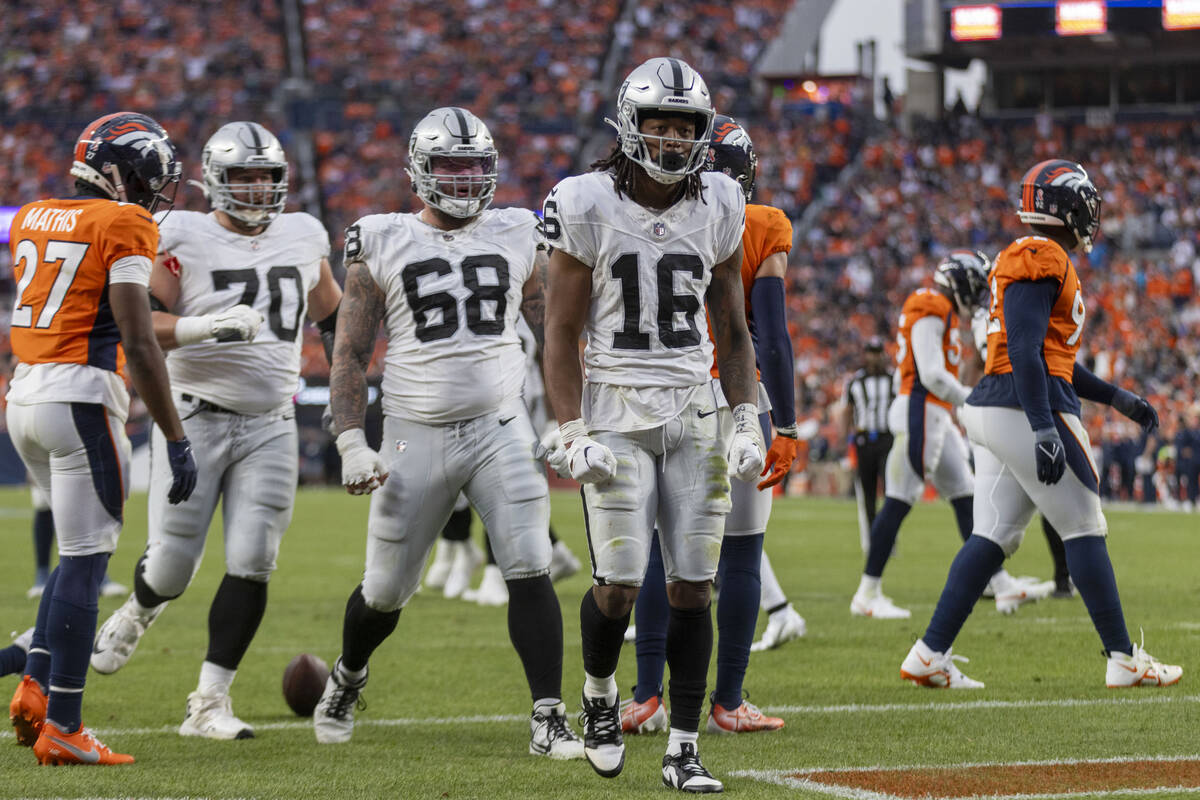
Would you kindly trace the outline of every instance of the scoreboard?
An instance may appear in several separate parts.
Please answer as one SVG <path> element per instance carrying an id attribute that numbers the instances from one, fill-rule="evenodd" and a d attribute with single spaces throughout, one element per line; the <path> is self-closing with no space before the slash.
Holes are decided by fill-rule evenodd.
<path id="1" fill-rule="evenodd" d="M 1200 0 L 1012 0 L 1008 2 L 965 2 L 961 0 L 948 0 L 943 3 L 945 42 L 949 45 L 956 43 L 1011 40 L 1015 38 L 1155 34 L 1162 34 L 1174 31 L 1200 30 Z"/>

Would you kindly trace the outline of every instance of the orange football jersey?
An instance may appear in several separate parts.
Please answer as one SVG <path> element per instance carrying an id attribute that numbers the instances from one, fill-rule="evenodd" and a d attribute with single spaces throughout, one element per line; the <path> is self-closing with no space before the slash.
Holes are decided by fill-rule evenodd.
<path id="1" fill-rule="evenodd" d="M 789 253 L 792 246 L 792 225 L 785 213 L 774 207 L 756 204 L 747 204 L 745 226 L 742 239 L 743 257 L 741 272 L 747 318 L 751 316 L 750 295 L 758 270 L 767 258 L 778 252 Z M 714 361 L 711 371 L 712 377 L 720 377 L 714 356 Z M 709 340 L 716 341 L 709 321 Z"/>
<path id="2" fill-rule="evenodd" d="M 1042 353 L 1049 373 L 1071 383 L 1085 317 L 1085 311 L 1079 279 L 1067 253 L 1058 243 L 1041 236 L 1029 236 L 1016 240 L 999 254 L 989 278 L 992 297 L 988 323 L 986 375 L 1012 373 L 1007 344 L 1007 334 L 1004 319 L 1004 292 L 1013 282 L 1052 279 L 1060 285 L 1060 292 L 1052 308 Z"/>
<path id="3" fill-rule="evenodd" d="M 942 342 L 942 348 L 946 370 L 954 377 L 958 377 L 961 354 L 961 347 L 958 316 L 953 304 L 945 295 L 935 289 L 921 288 L 909 295 L 902 307 L 898 325 L 898 350 L 896 356 L 900 378 L 899 395 L 911 395 L 915 387 L 921 385 L 911 343 L 912 328 L 915 322 L 925 317 L 932 316 L 943 320 L 945 327 Z M 950 409 L 951 404 L 930 392 L 926 392 L 926 401 Z"/>
<path id="4" fill-rule="evenodd" d="M 153 261 L 158 245 L 158 227 L 148 212 L 141 206 L 96 198 L 49 199 L 28 204 L 16 212 L 10 231 L 10 248 L 13 260 L 17 300 L 12 316 L 11 339 L 13 354 L 24 364 L 55 363 L 85 364 L 122 374 L 125 357 L 120 345 L 120 334 L 108 303 L 109 270 L 115 261 L 128 256 L 143 256 Z"/>

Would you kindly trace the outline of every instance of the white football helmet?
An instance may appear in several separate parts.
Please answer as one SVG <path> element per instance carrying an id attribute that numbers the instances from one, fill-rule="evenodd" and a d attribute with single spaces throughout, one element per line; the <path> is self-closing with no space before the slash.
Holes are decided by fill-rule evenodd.
<path id="1" fill-rule="evenodd" d="M 616 121 L 605 119 L 617 131 L 622 152 L 646 171 L 649 176 L 659 183 L 674 184 L 705 166 L 715 111 L 703 77 L 679 58 L 655 57 L 635 68 L 625 80 L 618 95 Z M 697 116 L 694 140 L 648 136 L 640 132 L 639 125 L 643 117 L 690 114 Z M 663 144 L 669 141 L 681 142 L 691 147 L 686 156 L 664 152 Z M 651 158 L 646 139 L 658 139 L 659 151 L 656 158 Z"/>
<path id="2" fill-rule="evenodd" d="M 496 190 L 498 152 L 489 129 L 481 120 L 468 110 L 457 107 L 441 107 L 430 112 L 414 126 L 409 145 L 409 165 L 406 171 L 411 179 L 414 192 L 426 203 L 455 218 L 470 218 L 478 215 L 490 205 Z M 479 159 L 483 174 L 471 175 L 439 173 L 434 171 L 432 160 L 436 157 Z"/>
<path id="3" fill-rule="evenodd" d="M 203 188 L 213 208 L 222 211 L 238 221 L 254 227 L 269 225 L 286 206 L 288 183 L 288 167 L 285 153 L 277 138 L 263 126 L 255 122 L 239 121 L 223 125 L 207 140 L 202 153 L 202 168 Z M 271 183 L 234 183 L 229 180 L 229 170 L 235 168 L 270 169 Z"/>

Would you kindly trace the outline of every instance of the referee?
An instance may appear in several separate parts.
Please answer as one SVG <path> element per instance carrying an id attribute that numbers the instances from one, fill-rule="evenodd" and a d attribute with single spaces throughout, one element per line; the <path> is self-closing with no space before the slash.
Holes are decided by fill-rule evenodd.
<path id="1" fill-rule="evenodd" d="M 876 336 L 869 340 L 864 349 L 865 367 L 856 372 L 846 386 L 843 399 L 843 427 L 849 442 L 855 449 L 857 458 L 855 484 L 861 542 L 864 554 L 869 549 L 870 531 L 876 512 L 878 488 L 884 479 L 886 458 L 893 442 L 887 419 L 889 407 L 895 396 L 892 374 L 888 371 L 882 338 Z"/>

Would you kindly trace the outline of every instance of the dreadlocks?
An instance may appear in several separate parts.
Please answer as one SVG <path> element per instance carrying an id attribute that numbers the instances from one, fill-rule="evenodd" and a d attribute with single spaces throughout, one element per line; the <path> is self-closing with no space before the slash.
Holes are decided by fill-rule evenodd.
<path id="1" fill-rule="evenodd" d="M 619 140 L 608 156 L 591 163 L 590 168 L 594 171 L 607 171 L 613 174 L 614 187 L 619 197 L 627 194 L 632 198 L 635 179 L 639 166 L 623 152 Z M 703 187 L 698 170 L 686 176 L 683 180 L 683 197 L 690 199 L 699 198 L 702 202 L 706 202 L 703 195 Z"/>

